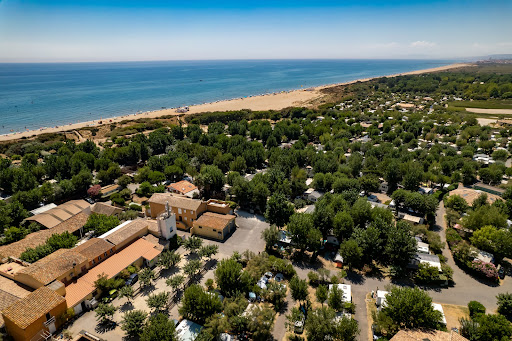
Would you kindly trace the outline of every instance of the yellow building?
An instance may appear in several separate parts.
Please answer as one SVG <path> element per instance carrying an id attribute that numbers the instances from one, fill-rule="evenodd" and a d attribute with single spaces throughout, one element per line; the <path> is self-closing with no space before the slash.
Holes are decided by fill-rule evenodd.
<path id="1" fill-rule="evenodd" d="M 4 319 L 7 332 L 15 341 L 24 341 L 46 339 L 59 328 L 61 321 L 60 317 L 67 309 L 66 301 L 63 297 L 47 287 L 43 286 L 22 299 L 16 302 L 6 309 L 1 312 Z"/>
<path id="2" fill-rule="evenodd" d="M 111 195 L 112 194 L 119 192 L 121 190 L 121 186 L 116 184 L 111 184 L 113 185 L 108 185 L 103 187 L 102 186 L 100 191 L 102 195 L 102 198 L 105 198 Z"/>
<path id="3" fill-rule="evenodd" d="M 200 200 L 193 199 L 172 193 L 154 193 L 149 200 L 151 216 L 154 219 L 164 212 L 166 203 L 168 203 L 172 213 L 176 214 L 176 222 L 177 228 L 188 231 L 193 225 L 193 223 L 201 214 L 207 210 L 207 203 Z"/>
<path id="4" fill-rule="evenodd" d="M 199 235 L 207 238 L 219 240 L 223 240 L 234 230 L 235 226 L 234 222 L 236 217 L 233 215 L 228 215 L 209 212 L 205 212 L 195 221 L 194 221 L 192 229 L 190 231 L 191 235 Z"/>
<path id="5" fill-rule="evenodd" d="M 145 219 L 136 219 L 136 220 L 124 222 L 113 229 L 98 237 L 100 239 L 105 240 L 114 245 L 116 250 L 118 251 L 122 249 L 136 240 L 146 235 L 150 232 L 150 226 L 155 223 Z"/>
<path id="6" fill-rule="evenodd" d="M 171 210 L 176 216 L 176 222 L 177 228 L 187 231 L 195 225 L 194 222 L 205 212 L 212 212 L 222 214 L 231 214 L 232 210 L 228 203 L 219 200 L 211 199 L 205 202 L 197 199 L 193 199 L 173 193 L 154 193 L 149 200 L 151 217 L 155 218 L 165 211 L 165 206 L 167 202 Z"/>
<path id="7" fill-rule="evenodd" d="M 34 289 L 45 286 L 55 281 L 59 281 L 66 285 L 71 282 L 75 278 L 86 272 L 88 268 L 88 258 L 73 250 L 61 249 L 18 271 L 15 275 L 13 279 Z"/>
<path id="8" fill-rule="evenodd" d="M 103 239 L 97 238 L 92 238 L 72 249 L 72 250 L 78 253 L 87 258 L 88 264 L 87 268 L 90 268 L 98 264 L 109 257 L 114 254 L 116 249 L 113 244 Z"/>

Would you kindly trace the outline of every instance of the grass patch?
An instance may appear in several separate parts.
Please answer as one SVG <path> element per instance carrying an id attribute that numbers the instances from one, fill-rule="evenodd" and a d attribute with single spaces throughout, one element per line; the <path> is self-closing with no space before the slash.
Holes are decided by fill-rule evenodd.
<path id="1" fill-rule="evenodd" d="M 469 309 L 465 306 L 458 305 L 442 304 L 443 309 L 447 323 L 447 329 L 451 331 L 451 328 L 460 328 L 459 319 L 463 317 L 465 318 L 469 318 Z"/>
<path id="2" fill-rule="evenodd" d="M 470 108 L 493 109 L 512 109 L 512 100 L 475 100 L 473 101 L 455 101 L 448 103 L 450 107 L 463 108 Z"/>

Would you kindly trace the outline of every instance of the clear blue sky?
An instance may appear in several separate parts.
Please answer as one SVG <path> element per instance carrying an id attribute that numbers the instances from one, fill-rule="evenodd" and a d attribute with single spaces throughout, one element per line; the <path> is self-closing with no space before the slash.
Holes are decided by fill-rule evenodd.
<path id="1" fill-rule="evenodd" d="M 512 0 L 420 1 L 390 0 L 386 1 L 300 0 L 216 1 L 194 0 L 170 1 L 154 0 L 0 0 L 0 62 L 167 60 L 207 59 L 352 58 L 453 58 L 477 56 L 500 53 L 512 53 Z"/>

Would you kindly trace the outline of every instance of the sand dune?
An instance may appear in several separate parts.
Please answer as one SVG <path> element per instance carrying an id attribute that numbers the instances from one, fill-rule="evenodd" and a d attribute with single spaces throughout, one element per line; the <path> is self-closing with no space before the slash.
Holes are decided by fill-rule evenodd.
<path id="1" fill-rule="evenodd" d="M 260 110 L 278 110 L 292 106 L 307 106 L 309 102 L 322 96 L 320 90 L 329 87 L 350 84 L 360 81 L 367 81 L 373 78 L 366 78 L 343 83 L 326 85 L 308 89 L 295 90 L 238 99 L 219 101 L 192 106 L 187 114 L 191 114 L 205 112 L 239 110 L 243 109 Z M 41 134 L 61 132 L 119 122 L 126 120 L 133 120 L 141 118 L 156 118 L 165 115 L 181 115 L 174 109 L 163 109 L 154 111 L 116 117 L 110 118 L 99 120 L 90 121 L 60 126 L 27 131 L 19 133 L 0 135 L 0 141 L 6 141 L 18 139 L 24 137 L 30 137 Z M 450 65 L 386 76 L 389 77 L 394 77 L 402 75 L 410 75 L 441 71 L 468 66 L 472 64 L 452 64 Z"/>

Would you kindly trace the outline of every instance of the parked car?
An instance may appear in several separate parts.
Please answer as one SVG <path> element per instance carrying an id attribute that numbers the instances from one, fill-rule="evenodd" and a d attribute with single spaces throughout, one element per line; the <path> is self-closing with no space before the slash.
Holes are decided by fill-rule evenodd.
<path id="1" fill-rule="evenodd" d="M 135 273 L 129 276 L 125 283 L 125 285 L 130 286 L 134 285 L 138 280 L 138 275 L 139 274 Z"/>
<path id="2" fill-rule="evenodd" d="M 498 275 L 500 279 L 504 279 L 504 278 L 506 274 L 505 268 L 502 266 L 500 266 L 498 270 Z"/>
<path id="3" fill-rule="evenodd" d="M 110 303 L 117 295 L 117 289 L 112 289 L 111 291 L 110 289 L 108 296 L 104 298 L 103 297 L 103 302 L 106 303 Z"/>

